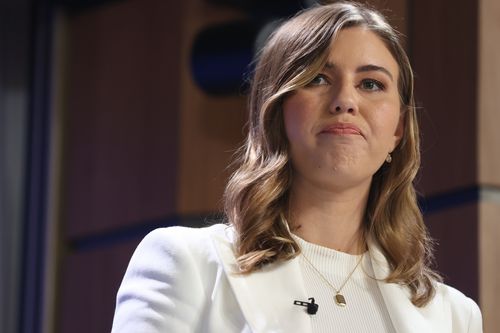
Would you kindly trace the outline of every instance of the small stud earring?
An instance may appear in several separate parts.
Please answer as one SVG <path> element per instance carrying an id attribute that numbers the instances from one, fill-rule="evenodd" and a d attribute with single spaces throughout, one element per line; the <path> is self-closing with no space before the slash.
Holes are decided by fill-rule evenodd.
<path id="1" fill-rule="evenodd" d="M 389 152 L 385 160 L 387 163 L 391 163 L 392 161 L 392 157 L 390 153 Z"/>

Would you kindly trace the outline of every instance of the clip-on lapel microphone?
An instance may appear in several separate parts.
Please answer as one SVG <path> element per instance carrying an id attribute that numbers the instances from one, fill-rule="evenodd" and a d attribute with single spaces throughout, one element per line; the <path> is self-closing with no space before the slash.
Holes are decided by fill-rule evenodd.
<path id="1" fill-rule="evenodd" d="M 315 303 L 315 299 L 313 298 L 311 298 L 307 299 L 311 302 L 307 302 L 295 300 L 293 304 L 296 305 L 303 306 L 307 308 L 307 313 L 311 315 L 314 315 L 318 311 L 319 305 Z"/>

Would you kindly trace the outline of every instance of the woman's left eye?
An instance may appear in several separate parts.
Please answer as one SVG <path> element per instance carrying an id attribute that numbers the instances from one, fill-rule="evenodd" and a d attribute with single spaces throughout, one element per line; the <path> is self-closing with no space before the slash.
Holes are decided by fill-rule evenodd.
<path id="1" fill-rule="evenodd" d="M 362 81 L 360 85 L 362 89 L 370 91 L 383 91 L 385 88 L 384 84 L 379 81 L 372 79 L 366 79 Z"/>

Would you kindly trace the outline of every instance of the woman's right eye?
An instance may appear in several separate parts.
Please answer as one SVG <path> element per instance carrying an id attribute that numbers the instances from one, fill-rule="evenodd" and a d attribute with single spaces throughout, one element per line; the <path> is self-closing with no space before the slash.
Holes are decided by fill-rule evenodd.
<path id="1" fill-rule="evenodd" d="M 310 86 L 325 85 L 329 83 L 325 75 L 322 74 L 318 74 L 317 76 L 310 81 L 308 85 Z"/>

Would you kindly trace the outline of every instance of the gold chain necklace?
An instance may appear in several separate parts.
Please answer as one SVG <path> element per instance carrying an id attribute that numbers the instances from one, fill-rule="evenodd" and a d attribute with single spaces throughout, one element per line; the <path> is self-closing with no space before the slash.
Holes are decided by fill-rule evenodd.
<path id="1" fill-rule="evenodd" d="M 302 251 L 302 256 L 311 267 L 326 284 L 332 288 L 335 292 L 335 302 L 338 306 L 343 307 L 347 306 L 346 305 L 346 300 L 344 295 L 340 293 L 343 288 L 347 283 L 361 262 L 364 255 L 364 252 L 360 257 L 360 258 L 354 268 L 347 277 L 342 284 L 338 289 L 316 268 L 303 252 Z"/>

